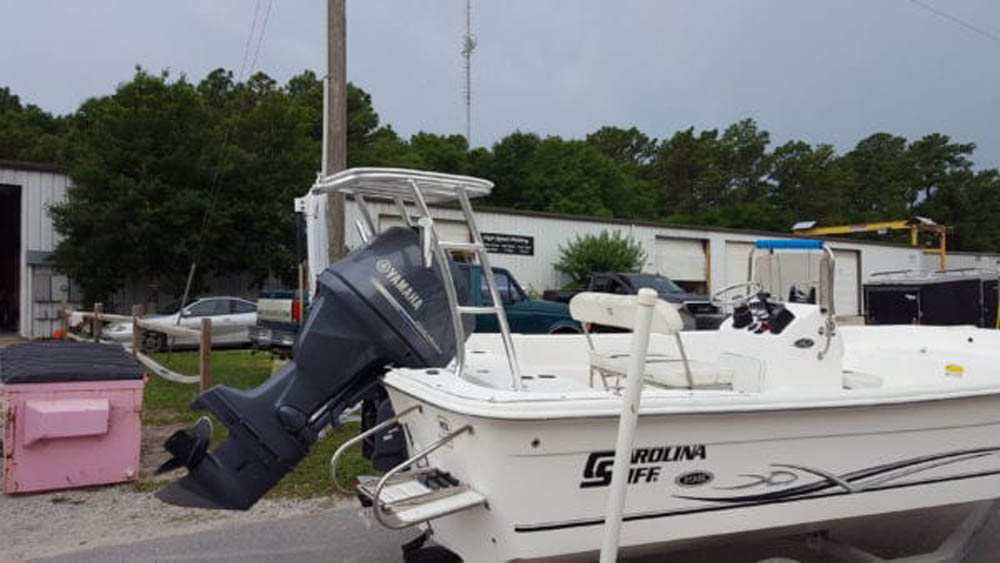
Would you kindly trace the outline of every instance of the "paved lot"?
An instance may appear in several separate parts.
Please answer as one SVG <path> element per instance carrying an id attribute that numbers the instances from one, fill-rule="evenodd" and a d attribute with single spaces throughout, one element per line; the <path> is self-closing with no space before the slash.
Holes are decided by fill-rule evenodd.
<path id="1" fill-rule="evenodd" d="M 62 563 L 120 561 L 214 561 L 247 563 L 280 561 L 284 563 L 321 561 L 330 562 L 386 562 L 401 561 L 399 545 L 415 536 L 415 531 L 389 531 L 376 527 L 367 530 L 357 517 L 355 509 L 339 509 L 264 523 L 258 523 L 72 553 L 46 560 Z M 894 557 L 906 555 L 919 548 L 932 548 L 969 510 L 969 505 L 889 517 L 860 520 L 834 528 L 833 534 L 879 552 L 881 556 Z M 757 536 L 676 552 L 669 555 L 670 562 L 750 562 L 780 557 L 806 562 L 837 561 L 833 558 L 818 556 L 805 547 L 803 538 L 762 538 Z M 1000 512 L 995 510 L 988 524 L 976 541 L 968 563 L 1000 562 Z M 650 563 L 668 559 L 662 555 L 632 559 L 631 563 Z"/>

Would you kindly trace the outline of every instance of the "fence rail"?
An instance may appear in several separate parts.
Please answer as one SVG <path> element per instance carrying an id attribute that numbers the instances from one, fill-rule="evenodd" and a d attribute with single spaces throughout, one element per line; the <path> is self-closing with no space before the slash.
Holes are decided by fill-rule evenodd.
<path id="1" fill-rule="evenodd" d="M 144 309 L 142 305 L 133 305 L 131 316 L 104 313 L 102 303 L 96 303 L 93 311 L 72 311 L 64 305 L 60 310 L 60 317 L 63 331 L 66 337 L 79 341 L 91 340 L 71 333 L 68 326 L 70 316 L 75 313 L 85 319 L 90 319 L 93 342 L 100 342 L 103 322 L 129 322 L 133 325 L 131 345 L 122 345 L 138 362 L 152 373 L 170 381 L 183 384 L 199 384 L 202 392 L 211 386 L 211 378 L 212 320 L 208 317 L 200 319 L 200 329 L 151 322 L 147 319 L 143 319 Z M 146 332 L 154 332 L 176 337 L 195 338 L 199 341 L 199 373 L 194 376 L 183 375 L 165 367 L 143 351 L 144 336 Z"/>

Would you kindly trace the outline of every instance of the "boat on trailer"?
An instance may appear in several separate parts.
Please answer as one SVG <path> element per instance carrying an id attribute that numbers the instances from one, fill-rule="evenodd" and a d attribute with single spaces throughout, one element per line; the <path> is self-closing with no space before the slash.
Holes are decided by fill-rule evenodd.
<path id="1" fill-rule="evenodd" d="M 319 199 L 338 192 L 353 196 L 361 211 L 357 227 L 366 243 L 317 277 L 317 295 L 298 342 L 294 362 L 257 389 L 245 392 L 218 386 L 202 394 L 193 406 L 211 411 L 229 430 L 229 439 L 209 453 L 210 425 L 205 421 L 170 438 L 171 466 L 187 465 L 190 474 L 158 494 L 164 501 L 190 506 L 247 509 L 303 457 L 314 440 L 347 409 L 382 387 L 395 413 L 344 445 L 331 459 L 334 469 L 345 449 L 366 437 L 401 433 L 409 457 L 379 477 L 366 478 L 349 488 L 385 527 L 423 526 L 435 541 L 468 562 L 595 557 L 610 526 L 621 520 L 616 545 L 624 556 L 754 530 L 821 528 L 823 522 L 1000 498 L 1000 332 L 968 327 L 894 326 L 836 326 L 833 303 L 833 255 L 821 241 L 758 241 L 755 253 L 824 252 L 818 304 L 775 302 L 752 281 L 726 289 L 725 300 L 734 313 L 715 331 L 684 332 L 675 307 L 648 295 L 629 296 L 583 293 L 571 301 L 571 312 L 580 323 L 636 328 L 635 332 L 545 336 L 510 334 L 501 306 L 473 307 L 461 305 L 462 288 L 450 274 L 449 249 L 473 253 L 482 264 L 494 305 L 502 303 L 469 199 L 488 194 L 492 184 L 477 178 L 393 169 L 353 169 L 317 180 L 308 196 Z M 457 203 L 468 225 L 472 241 L 447 241 L 436 230 L 432 204 Z M 379 233 L 365 204 L 371 197 L 395 201 L 407 226 Z M 496 314 L 501 333 L 469 335 L 471 315 Z M 633 433 L 619 430 L 625 426 L 631 392 L 641 393 Z M 620 511 L 608 506 L 615 484 L 625 500 Z M 616 444 L 632 443 L 616 461 Z"/>

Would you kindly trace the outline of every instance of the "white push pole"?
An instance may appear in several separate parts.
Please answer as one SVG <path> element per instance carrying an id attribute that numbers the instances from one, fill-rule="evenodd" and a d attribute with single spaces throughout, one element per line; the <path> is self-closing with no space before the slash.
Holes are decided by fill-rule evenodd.
<path id="1" fill-rule="evenodd" d="M 653 312 L 658 296 L 656 292 L 649 288 L 642 288 L 638 292 L 630 357 L 622 402 L 610 491 L 605 518 L 604 536 L 600 554 L 600 563 L 612 563 L 616 560 L 620 539 L 620 532 L 627 491 L 627 483 L 641 394 Z"/>

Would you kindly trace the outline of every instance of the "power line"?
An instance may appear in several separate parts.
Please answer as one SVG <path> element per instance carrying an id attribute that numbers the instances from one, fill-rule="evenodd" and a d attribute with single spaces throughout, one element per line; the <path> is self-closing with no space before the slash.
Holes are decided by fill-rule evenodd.
<path id="1" fill-rule="evenodd" d="M 219 156 L 213 176 L 208 208 L 204 215 L 189 273 L 181 303 L 182 307 L 186 305 L 196 268 L 204 248 L 204 240 L 210 224 L 210 220 L 216 206 L 217 197 L 223 174 L 223 165 L 226 161 L 227 149 L 232 133 L 233 125 L 231 121 L 225 129 Z M 245 73 L 255 68 L 268 22 L 273 0 L 268 0 L 267 7 L 261 22 L 253 57 L 248 68 L 247 63 L 250 56 L 250 50 L 257 29 L 262 0 L 257 0 L 244 49 L 239 72 L 237 76 L 237 83 L 242 82 Z"/>
<path id="2" fill-rule="evenodd" d="M 920 0 L 908 0 L 913 4 L 924 10 L 950 21 L 973 32 L 983 36 L 996 42 L 1000 43 L 1000 35 L 986 29 L 977 26 L 969 22 L 931 6 Z"/>

